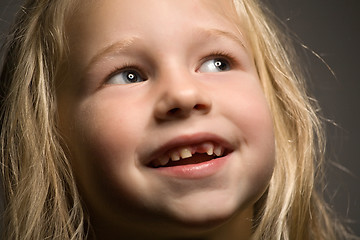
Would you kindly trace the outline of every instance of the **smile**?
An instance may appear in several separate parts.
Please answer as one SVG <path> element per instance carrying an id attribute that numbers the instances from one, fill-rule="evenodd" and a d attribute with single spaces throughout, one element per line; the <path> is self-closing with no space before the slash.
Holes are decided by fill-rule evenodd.
<path id="1" fill-rule="evenodd" d="M 211 173 L 210 168 L 216 171 L 216 169 L 212 167 L 216 166 L 220 167 L 219 163 L 224 162 L 232 153 L 237 148 L 237 144 L 234 146 L 234 141 L 230 141 L 225 138 L 213 133 L 205 132 L 197 132 L 199 133 L 191 134 L 181 135 L 171 139 L 158 147 L 150 155 L 146 164 L 147 167 L 157 170 L 167 175 L 185 177 L 189 175 L 193 176 L 202 175 L 200 169 L 206 170 L 207 173 Z"/>
<path id="2" fill-rule="evenodd" d="M 193 164 L 197 164 L 209 161 L 227 155 L 228 151 L 227 149 L 219 144 L 210 141 L 208 142 L 203 142 L 203 143 L 173 148 L 169 150 L 156 159 L 151 162 L 150 166 L 155 168 L 160 167 L 169 167 L 176 166 Z"/>

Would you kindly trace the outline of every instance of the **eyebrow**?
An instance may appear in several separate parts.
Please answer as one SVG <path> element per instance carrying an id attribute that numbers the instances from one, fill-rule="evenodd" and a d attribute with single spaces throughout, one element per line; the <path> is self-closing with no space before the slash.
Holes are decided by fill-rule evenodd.
<path id="1" fill-rule="evenodd" d="M 116 42 L 104 47 L 92 57 L 89 63 L 86 67 L 86 73 L 89 68 L 95 64 L 105 58 L 114 55 L 114 56 L 121 52 L 125 51 L 137 42 L 141 38 L 135 37 L 129 37 Z M 197 36 L 216 37 L 221 37 L 229 39 L 235 42 L 240 45 L 248 52 L 248 49 L 245 44 L 243 40 L 235 34 L 231 32 L 217 29 L 209 29 L 199 28 L 194 31 Z"/>
<path id="2" fill-rule="evenodd" d="M 138 40 L 138 38 L 136 37 L 129 37 L 116 42 L 107 46 L 106 46 L 100 50 L 92 57 L 90 61 L 87 65 L 85 69 L 87 70 L 93 65 L 97 62 L 104 58 L 108 56 L 114 55 L 125 50 L 133 45 L 136 40 Z"/>
<path id="3" fill-rule="evenodd" d="M 198 34 L 204 34 L 210 37 L 212 36 L 229 38 L 230 39 L 234 41 L 240 45 L 246 50 L 248 50 L 243 40 L 235 34 L 231 32 L 217 29 L 204 29 L 200 28 L 198 32 L 200 33 Z M 242 36 L 242 32 L 238 33 Z"/>

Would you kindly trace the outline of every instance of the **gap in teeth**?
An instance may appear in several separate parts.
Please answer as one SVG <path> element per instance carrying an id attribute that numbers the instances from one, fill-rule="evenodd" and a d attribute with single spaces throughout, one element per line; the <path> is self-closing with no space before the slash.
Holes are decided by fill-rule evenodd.
<path id="1" fill-rule="evenodd" d="M 224 148 L 211 142 L 206 142 L 201 144 L 192 146 L 186 146 L 174 149 L 165 154 L 156 160 L 155 160 L 153 165 L 156 167 L 165 165 L 170 161 L 180 161 L 178 160 L 189 158 L 193 156 L 193 154 L 198 153 L 205 153 L 210 156 L 214 156 L 219 157 L 223 155 L 224 153 Z"/>

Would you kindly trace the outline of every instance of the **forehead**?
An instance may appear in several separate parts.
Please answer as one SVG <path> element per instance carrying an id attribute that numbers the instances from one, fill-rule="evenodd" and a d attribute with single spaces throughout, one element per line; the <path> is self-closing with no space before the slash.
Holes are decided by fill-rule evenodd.
<path id="1" fill-rule="evenodd" d="M 76 13 L 72 15 L 67 30 L 70 49 L 70 57 L 73 59 L 81 59 L 82 63 L 87 62 L 87 65 L 95 55 L 105 47 L 123 39 L 137 38 L 149 43 L 154 42 L 170 42 L 167 40 L 178 38 L 191 28 L 194 33 L 199 29 L 219 29 L 231 32 L 243 36 L 242 32 L 238 31 L 240 26 L 232 0 L 127 0 L 91 0 L 82 2 L 81 6 Z"/>
<path id="2" fill-rule="evenodd" d="M 235 22 L 238 24 L 239 19 L 236 12 L 234 4 L 232 0 L 148 0 L 87 0 L 79 2 L 78 7 L 70 19 L 67 29 L 73 33 L 72 29 L 78 31 L 82 29 L 86 30 L 83 26 L 90 26 L 92 30 L 104 29 L 110 23 L 116 22 L 123 27 L 125 23 L 130 30 L 139 24 L 153 23 L 157 21 L 159 26 L 164 23 L 174 23 L 174 28 L 176 28 L 176 22 L 180 20 L 195 24 L 205 16 L 207 22 L 215 21 L 219 19 L 226 19 L 230 22 Z M 166 20 L 163 22 L 160 20 Z M 114 28 L 110 30 L 116 30 Z"/>

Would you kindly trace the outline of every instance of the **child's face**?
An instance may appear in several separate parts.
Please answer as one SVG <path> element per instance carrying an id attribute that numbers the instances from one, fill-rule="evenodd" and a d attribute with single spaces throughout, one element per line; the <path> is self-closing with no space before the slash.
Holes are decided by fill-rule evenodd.
<path id="1" fill-rule="evenodd" d="M 108 0 L 104 1 L 91 1 L 74 16 L 69 27 L 69 77 L 61 83 L 58 93 L 61 129 L 69 146 L 72 166 L 84 199 L 92 215 L 100 222 L 122 226 L 167 226 L 188 225 L 205 226 L 210 223 L 222 223 L 239 210 L 251 209 L 255 201 L 263 194 L 271 177 L 274 164 L 274 140 L 271 116 L 259 80 L 248 43 L 232 22 L 220 15 L 216 8 L 230 4 L 225 1 L 216 1 L 212 6 L 205 7 L 206 1 L 160 0 Z M 220 157 L 208 156 L 207 150 L 211 156 L 214 150 Z M 188 151 L 192 152 L 193 157 L 188 159 Z M 176 162 L 180 155 L 185 159 Z"/>

